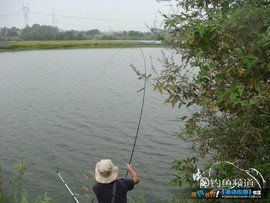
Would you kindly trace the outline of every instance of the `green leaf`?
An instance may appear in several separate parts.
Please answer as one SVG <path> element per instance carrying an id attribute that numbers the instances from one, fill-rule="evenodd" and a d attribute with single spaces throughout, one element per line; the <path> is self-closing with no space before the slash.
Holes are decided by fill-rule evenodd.
<path id="1" fill-rule="evenodd" d="M 21 203 L 30 203 L 30 201 L 28 197 L 26 196 L 28 195 L 23 195 L 21 201 Z"/>
<path id="2" fill-rule="evenodd" d="M 244 54 L 241 48 L 235 48 L 234 47 L 233 52 L 239 56 L 243 56 Z"/>
<path id="3" fill-rule="evenodd" d="M 254 55 L 250 54 L 246 56 L 244 60 L 245 67 L 246 65 L 248 69 L 249 68 L 250 68 L 255 65 L 258 61 L 258 57 L 257 57 Z"/>
<path id="4" fill-rule="evenodd" d="M 170 184 L 175 186 L 180 187 L 182 184 L 182 180 L 178 177 L 174 178 L 170 181 Z"/>

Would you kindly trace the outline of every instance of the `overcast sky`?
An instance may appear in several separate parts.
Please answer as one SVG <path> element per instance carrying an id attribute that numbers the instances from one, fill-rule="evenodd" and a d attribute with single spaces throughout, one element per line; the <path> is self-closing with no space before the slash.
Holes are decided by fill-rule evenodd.
<path id="1" fill-rule="evenodd" d="M 30 9 L 28 17 L 29 25 L 36 23 L 41 24 L 52 25 L 52 23 L 56 26 L 62 29 L 67 30 L 73 29 L 78 30 L 100 29 L 102 31 L 115 30 L 113 31 L 131 30 L 148 31 L 147 25 L 153 28 L 155 20 L 157 27 L 162 23 L 162 18 L 158 11 L 167 12 L 170 10 L 168 3 L 159 3 L 154 0 L 0 0 L 0 27 L 10 27 L 14 26 L 23 28 L 25 23 L 23 13 L 23 4 Z M 54 22 L 52 19 L 53 8 L 54 10 Z"/>

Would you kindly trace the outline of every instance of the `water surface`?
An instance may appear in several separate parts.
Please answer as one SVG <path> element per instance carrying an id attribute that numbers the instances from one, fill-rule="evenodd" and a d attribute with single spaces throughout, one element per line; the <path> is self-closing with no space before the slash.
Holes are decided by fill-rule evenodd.
<path id="1" fill-rule="evenodd" d="M 56 171 L 58 168 L 74 192 L 81 194 L 80 201 L 85 202 L 82 195 L 86 192 L 81 188 L 85 184 L 91 185 L 95 180 L 84 181 L 83 173 L 94 169 L 96 162 L 103 158 L 111 158 L 120 169 L 120 176 L 125 176 L 125 165 L 129 159 L 137 127 L 142 97 L 142 92 L 137 92 L 143 85 L 129 65 L 134 65 L 143 71 L 143 60 L 139 49 L 135 48 L 123 49 L 115 56 L 104 70 L 102 68 L 118 49 L 90 49 L 29 51 L 0 54 L 0 141 L 0 164 L 4 170 L 4 175 L 15 166 L 16 162 L 21 158 L 25 158 L 26 166 L 31 175 L 27 177 L 28 183 L 28 189 L 31 194 L 36 195 L 46 192 L 58 202 L 72 202 L 69 193 L 56 175 Z M 149 87 L 146 93 L 146 98 L 141 129 L 133 158 L 133 162 L 141 179 L 140 184 L 128 195 L 144 195 L 147 200 L 170 197 L 172 188 L 168 183 L 172 177 L 171 162 L 186 155 L 186 147 L 174 133 L 179 131 L 179 123 L 175 120 L 184 112 L 163 104 L 164 97 L 155 92 Z M 160 69 L 161 65 L 156 58 L 161 57 L 161 50 L 157 48 L 143 48 L 146 57 L 148 69 L 150 72 L 150 55 L 154 65 Z"/>

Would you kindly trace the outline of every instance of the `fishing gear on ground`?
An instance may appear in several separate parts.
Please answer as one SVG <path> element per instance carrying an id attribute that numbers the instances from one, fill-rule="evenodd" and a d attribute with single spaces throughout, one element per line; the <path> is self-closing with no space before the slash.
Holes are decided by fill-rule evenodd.
<path id="1" fill-rule="evenodd" d="M 68 190 L 70 194 L 71 194 L 75 203 L 79 203 L 79 202 L 76 196 L 75 195 L 71 190 L 64 179 L 63 178 L 59 172 L 58 170 L 57 173 L 57 174 L 65 186 Z"/>

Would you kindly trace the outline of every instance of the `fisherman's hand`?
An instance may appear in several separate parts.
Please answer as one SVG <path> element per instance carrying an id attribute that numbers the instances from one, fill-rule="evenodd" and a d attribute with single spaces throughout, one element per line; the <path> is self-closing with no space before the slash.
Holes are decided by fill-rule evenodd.
<path id="1" fill-rule="evenodd" d="M 132 164 L 128 164 L 127 162 L 127 169 L 130 173 L 131 171 L 134 172 L 132 171 L 136 172 L 136 171 L 133 165 Z"/>
<path id="2" fill-rule="evenodd" d="M 131 176 L 134 182 L 134 184 L 138 184 L 140 180 L 137 174 L 135 169 L 132 164 L 128 164 L 127 162 L 127 169 Z"/>

